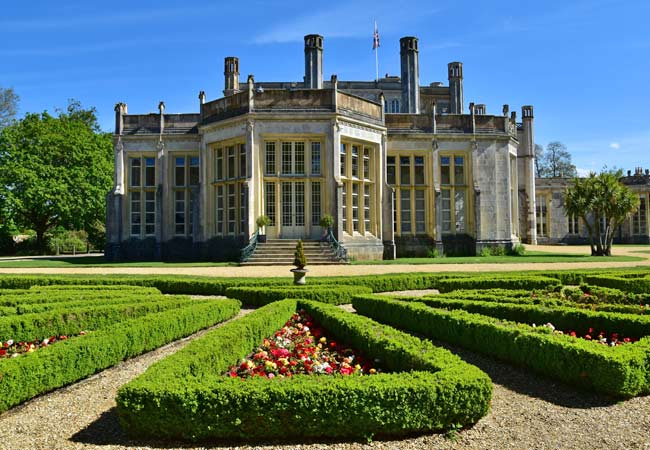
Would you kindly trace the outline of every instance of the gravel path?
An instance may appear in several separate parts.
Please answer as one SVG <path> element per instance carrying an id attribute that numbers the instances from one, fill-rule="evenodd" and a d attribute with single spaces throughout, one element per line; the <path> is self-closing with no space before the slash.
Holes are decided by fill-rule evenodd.
<path id="1" fill-rule="evenodd" d="M 435 343 L 451 350 L 490 375 L 494 384 L 494 393 L 490 413 L 472 428 L 445 436 L 440 434 L 426 435 L 395 441 L 375 441 L 370 443 L 348 442 L 327 442 L 283 445 L 243 446 L 237 448 L 248 449 L 255 448 L 264 449 L 289 448 L 314 450 L 319 449 L 417 449 L 428 448 L 451 449 L 629 449 L 650 449 L 650 396 L 618 402 L 599 395 L 581 392 L 498 361 L 440 343 Z M 143 372 L 153 363 L 185 346 L 189 341 L 206 333 L 202 332 L 123 363 L 78 383 L 32 400 L 0 416 L 0 449 L 14 450 L 25 449 L 71 449 L 206 448 L 185 446 L 181 443 L 139 442 L 124 435 L 117 421 L 114 398 L 119 387 Z M 251 311 L 243 309 L 239 317 Z M 349 305 L 343 305 L 344 309 L 353 311 Z M 225 445 L 210 448 L 230 447 Z"/>

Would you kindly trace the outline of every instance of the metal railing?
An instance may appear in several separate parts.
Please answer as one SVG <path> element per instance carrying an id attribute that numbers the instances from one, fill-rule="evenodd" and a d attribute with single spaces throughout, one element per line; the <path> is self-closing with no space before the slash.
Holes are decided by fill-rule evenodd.
<path id="1" fill-rule="evenodd" d="M 258 243 L 259 229 L 257 229 L 250 239 L 248 245 L 241 250 L 240 263 L 246 262 L 252 256 L 256 249 Z"/>
<path id="2" fill-rule="evenodd" d="M 325 241 L 328 243 L 336 258 L 347 263 L 349 259 L 347 251 L 343 246 L 335 237 L 333 233 L 332 228 L 328 228 L 328 231 L 325 237 Z"/>

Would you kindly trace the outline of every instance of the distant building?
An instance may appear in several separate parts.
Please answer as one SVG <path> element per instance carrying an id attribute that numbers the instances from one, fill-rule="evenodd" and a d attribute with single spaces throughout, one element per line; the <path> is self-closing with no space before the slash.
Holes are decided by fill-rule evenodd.
<path id="1" fill-rule="evenodd" d="M 572 183 L 572 178 L 536 178 L 536 213 L 537 239 L 539 244 L 556 244 L 560 243 L 573 244 L 583 244 L 589 242 L 589 234 L 583 221 L 576 217 L 567 215 L 564 208 L 564 192 Z M 639 195 L 639 209 L 615 231 L 614 242 L 621 243 L 650 244 L 650 233 L 648 227 L 650 220 L 650 212 L 648 207 L 650 199 L 650 169 L 636 168 L 633 175 L 630 170 L 620 181 Z"/>
<path id="2" fill-rule="evenodd" d="M 303 81 L 259 82 L 251 75 L 240 84 L 240 60 L 235 57 L 224 58 L 224 97 L 206 103 L 204 91 L 199 94 L 198 113 L 168 114 L 162 101 L 157 114 L 129 115 L 125 103 L 116 104 L 115 149 L 115 187 L 108 197 L 107 242 L 106 254 L 109 259 L 234 259 L 256 230 L 255 219 L 264 214 L 272 220 L 265 230 L 270 239 L 296 238 L 317 239 L 324 233 L 318 223 L 325 213 L 335 217 L 334 235 L 356 259 L 378 259 L 406 255 L 423 255 L 433 248 L 448 254 L 479 252 L 485 246 L 511 247 L 519 242 L 536 243 L 533 106 L 523 106 L 521 124 L 506 104 L 497 114 L 488 114 L 486 105 L 470 103 L 466 112 L 463 94 L 464 71 L 461 62 L 448 63 L 448 86 L 436 81 L 424 86 L 420 84 L 418 38 L 400 38 L 401 75 L 370 81 L 342 81 L 335 76 L 323 81 L 323 36 L 309 35 L 305 37 L 305 75 Z"/>

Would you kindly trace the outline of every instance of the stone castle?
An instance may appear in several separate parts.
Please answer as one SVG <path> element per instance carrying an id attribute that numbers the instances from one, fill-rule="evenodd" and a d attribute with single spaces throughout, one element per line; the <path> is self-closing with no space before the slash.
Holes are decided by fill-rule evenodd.
<path id="1" fill-rule="evenodd" d="M 512 247 L 518 243 L 557 242 L 580 238 L 579 225 L 571 226 L 556 197 L 567 183 L 536 181 L 534 175 L 533 106 L 521 107 L 521 123 L 506 103 L 498 114 L 488 114 L 486 105 L 470 103 L 465 111 L 463 65 L 459 62 L 448 63 L 448 83 L 420 84 L 418 38 L 400 38 L 401 75 L 366 81 L 323 80 L 324 38 L 319 35 L 307 35 L 304 40 L 305 70 L 304 81 L 272 82 L 256 81 L 251 74 L 241 83 L 238 57 L 225 57 L 223 97 L 207 102 L 205 93 L 200 91 L 197 113 L 168 114 L 162 101 L 157 114 L 129 115 L 125 103 L 115 105 L 115 187 L 108 196 L 106 257 L 112 260 L 146 259 L 235 260 L 257 231 L 256 218 L 266 214 L 272 223 L 264 228 L 269 239 L 321 239 L 326 231 L 319 225 L 324 214 L 334 217 L 331 238 L 340 243 L 349 255 L 361 260 L 425 254 L 434 249 L 447 254 L 474 254 L 486 247 Z M 647 242 L 647 201 L 644 207 L 643 228 Z"/>

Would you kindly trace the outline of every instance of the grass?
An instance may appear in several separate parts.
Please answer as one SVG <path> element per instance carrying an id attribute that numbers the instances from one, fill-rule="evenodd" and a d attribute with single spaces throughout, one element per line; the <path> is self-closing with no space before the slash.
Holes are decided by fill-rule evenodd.
<path id="1" fill-rule="evenodd" d="M 630 256 L 618 256 L 602 257 L 586 255 L 566 253 L 556 253 L 537 251 L 526 251 L 525 255 L 517 256 L 474 256 L 452 257 L 430 258 L 423 257 L 415 258 L 400 258 L 393 260 L 369 261 L 355 261 L 351 264 L 361 265 L 416 264 L 485 264 L 528 263 L 550 263 L 573 262 L 628 262 L 643 261 L 647 258 Z"/>
<path id="2" fill-rule="evenodd" d="M 232 262 L 173 262 L 151 261 L 115 262 L 109 262 L 105 261 L 103 256 L 78 256 L 76 257 L 62 257 L 42 258 L 15 260 L 0 260 L 0 268 L 56 268 L 111 267 L 150 267 L 154 268 L 159 267 L 217 267 L 236 266 L 239 264 Z"/>

